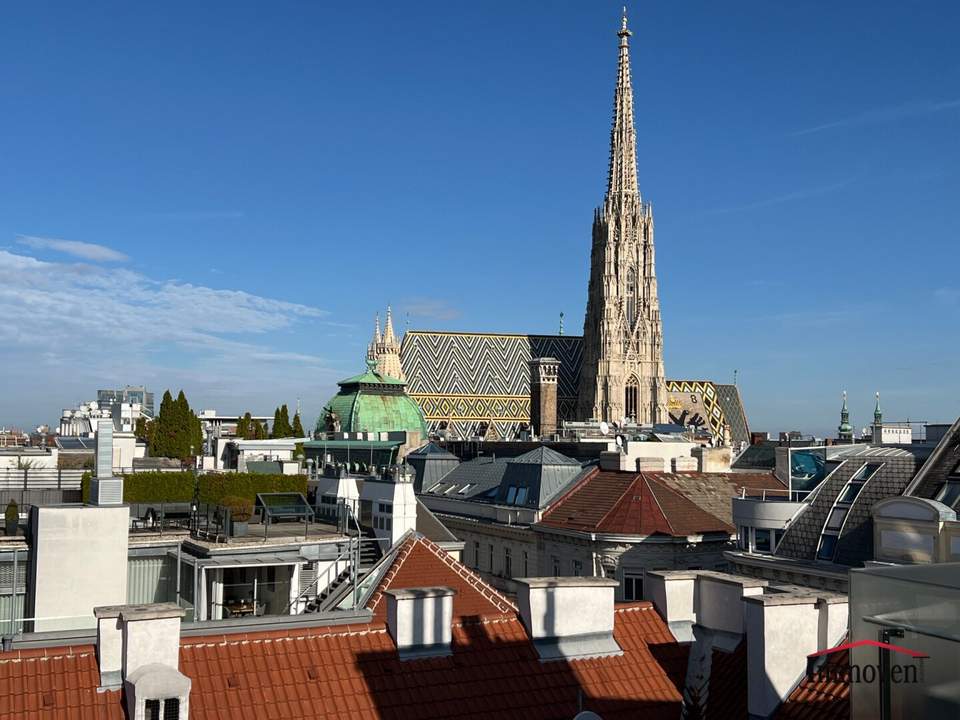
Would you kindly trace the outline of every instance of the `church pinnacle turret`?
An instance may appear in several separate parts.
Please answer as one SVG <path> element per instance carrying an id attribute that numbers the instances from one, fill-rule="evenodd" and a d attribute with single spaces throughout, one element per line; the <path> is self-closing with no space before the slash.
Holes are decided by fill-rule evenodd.
<path id="1" fill-rule="evenodd" d="M 368 347 L 367 360 L 373 362 L 378 373 L 397 379 L 405 380 L 400 357 L 400 344 L 395 335 L 392 318 L 392 310 L 388 305 L 383 333 L 381 335 L 379 313 L 376 315 L 374 338 Z"/>
<path id="2" fill-rule="evenodd" d="M 838 427 L 838 436 L 841 440 L 852 441 L 854 429 L 853 428 L 849 421 L 849 412 L 847 402 L 847 395 L 846 391 L 843 391 L 843 402 L 841 410 L 841 421 Z"/>
<path id="3" fill-rule="evenodd" d="M 663 338 L 655 271 L 652 207 L 641 200 L 637 178 L 637 155 L 629 49 L 629 31 L 625 10 L 618 33 L 618 72 L 614 96 L 607 189 L 603 204 L 594 214 L 591 261 L 578 406 L 578 418 L 619 422 L 624 419 L 641 424 L 662 422 L 666 417 L 666 394 L 662 353 Z"/>

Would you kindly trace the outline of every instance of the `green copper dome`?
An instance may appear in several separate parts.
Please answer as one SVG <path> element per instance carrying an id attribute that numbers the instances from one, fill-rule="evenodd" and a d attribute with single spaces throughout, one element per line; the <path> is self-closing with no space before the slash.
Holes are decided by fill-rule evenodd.
<path id="1" fill-rule="evenodd" d="M 316 431 L 365 432 L 388 432 L 397 431 L 418 432 L 426 438 L 426 425 L 419 407 L 405 392 L 405 382 L 379 373 L 375 370 L 376 362 L 371 360 L 367 364 L 367 372 L 338 382 L 341 390 L 326 404 L 324 415 L 318 421 Z"/>

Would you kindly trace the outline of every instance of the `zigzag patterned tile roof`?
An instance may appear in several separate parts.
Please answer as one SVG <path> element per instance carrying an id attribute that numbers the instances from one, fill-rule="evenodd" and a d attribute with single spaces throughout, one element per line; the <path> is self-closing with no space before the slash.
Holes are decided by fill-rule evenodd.
<path id="1" fill-rule="evenodd" d="M 530 383 L 529 360 L 539 357 L 554 357 L 560 361 L 558 384 L 558 420 L 575 420 L 583 351 L 583 337 L 568 335 L 536 335 L 422 331 L 414 330 L 405 333 L 401 347 L 401 360 L 409 395 L 418 403 L 431 430 L 443 423 L 458 435 L 469 436 L 481 423 L 492 423 L 501 437 L 516 432 L 530 420 Z M 749 441 L 749 432 L 739 393 L 733 385 L 716 385 L 709 381 L 667 380 L 667 390 L 677 395 L 697 396 L 703 418 L 714 433 L 722 433 L 724 423 L 730 424 L 733 440 Z"/>

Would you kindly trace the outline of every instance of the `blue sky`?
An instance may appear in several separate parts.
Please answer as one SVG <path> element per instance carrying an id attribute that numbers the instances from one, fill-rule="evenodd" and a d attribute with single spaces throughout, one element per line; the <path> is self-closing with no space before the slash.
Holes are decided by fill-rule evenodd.
<path id="1" fill-rule="evenodd" d="M 156 390 L 184 387 L 193 405 L 264 412 L 299 397 L 311 422 L 341 378 L 361 368 L 373 314 L 392 302 L 401 327 L 553 333 L 563 310 L 568 333 L 580 332 L 585 301 L 592 211 L 604 195 L 619 3 L 370 3 L 22 3 L 8 7 L 0 31 L 0 335 L 5 361 L 0 424 L 54 423 L 61 408 L 92 396 L 98 386 L 145 382 Z M 954 42 L 960 7 L 950 2 L 769 3 L 645 2 L 631 12 L 641 193 L 654 204 L 667 376 L 730 381 L 736 368 L 753 429 L 827 432 L 837 424 L 841 390 L 849 390 L 854 425 L 866 425 L 879 389 L 888 419 L 951 420 L 960 412 L 957 258 L 960 139 L 960 59 Z"/>

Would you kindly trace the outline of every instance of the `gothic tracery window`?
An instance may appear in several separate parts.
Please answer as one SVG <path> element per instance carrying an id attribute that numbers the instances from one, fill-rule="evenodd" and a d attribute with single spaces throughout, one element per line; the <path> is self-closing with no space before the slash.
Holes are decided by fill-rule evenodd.
<path id="1" fill-rule="evenodd" d="M 633 329 L 636 318 L 636 273 L 634 269 L 630 268 L 627 273 L 626 292 L 626 315 L 627 325 L 629 329 Z"/>
<path id="2" fill-rule="evenodd" d="M 630 420 L 637 421 L 638 406 L 639 384 L 635 375 L 631 375 L 626 384 L 625 391 L 625 416 Z"/>

